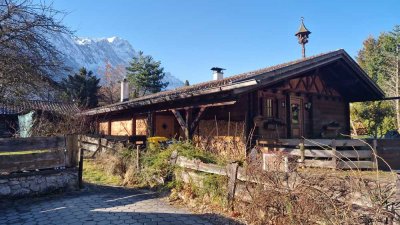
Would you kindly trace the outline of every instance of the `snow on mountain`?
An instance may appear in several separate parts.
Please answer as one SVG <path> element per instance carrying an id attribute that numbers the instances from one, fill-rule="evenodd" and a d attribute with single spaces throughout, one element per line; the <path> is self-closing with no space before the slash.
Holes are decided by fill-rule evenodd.
<path id="1" fill-rule="evenodd" d="M 63 60 L 69 69 L 71 73 L 77 71 L 80 67 L 85 67 L 89 70 L 91 70 L 96 74 L 99 70 L 103 70 L 107 61 L 114 67 L 126 67 L 136 52 L 132 46 L 128 41 L 118 37 L 102 38 L 86 38 L 74 37 L 64 34 L 56 35 L 51 36 L 52 42 L 63 55 Z M 185 85 L 182 81 L 172 75 L 171 73 L 167 72 L 164 78 L 164 81 L 169 82 L 167 89 L 172 89 Z"/>

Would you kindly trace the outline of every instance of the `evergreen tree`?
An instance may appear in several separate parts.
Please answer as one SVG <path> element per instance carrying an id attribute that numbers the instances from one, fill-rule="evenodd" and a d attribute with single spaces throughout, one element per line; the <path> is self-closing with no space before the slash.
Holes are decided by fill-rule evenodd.
<path id="1" fill-rule="evenodd" d="M 130 82 L 136 87 L 136 91 L 139 95 L 143 96 L 150 93 L 155 93 L 159 92 L 168 86 L 168 82 L 164 82 L 161 80 L 165 77 L 164 69 L 161 65 L 161 61 L 154 61 L 152 57 L 144 55 L 142 51 L 140 51 L 137 56 L 134 56 L 132 62 L 130 62 L 130 66 L 126 68 L 127 70 L 127 77 Z"/>
<path id="2" fill-rule="evenodd" d="M 79 73 L 75 73 L 74 75 L 70 75 L 66 78 L 64 78 L 61 84 L 64 88 L 68 96 L 74 101 L 78 103 L 80 107 L 87 108 L 92 108 L 98 106 L 98 92 L 100 88 L 99 84 L 100 80 L 93 75 L 92 71 L 87 71 L 84 67 L 79 70 Z"/>
<path id="3" fill-rule="evenodd" d="M 190 86 L 190 84 L 188 80 L 186 80 L 184 85 L 186 86 Z"/>
<path id="4" fill-rule="evenodd" d="M 399 96 L 400 94 L 399 87 L 400 83 L 396 68 L 397 66 L 396 48 L 399 43 L 400 45 L 400 26 L 395 26 L 394 31 L 381 33 L 377 40 L 373 37 L 368 37 L 363 44 L 363 48 L 358 52 L 357 60 L 359 64 L 367 73 L 381 88 L 385 92 L 386 96 Z M 387 131 L 400 128 L 400 102 L 397 100 L 394 101 L 380 102 L 370 102 L 356 103 L 352 104 L 351 109 L 352 121 L 356 120 L 361 121 L 371 135 L 375 136 L 380 136 L 386 133 Z"/>

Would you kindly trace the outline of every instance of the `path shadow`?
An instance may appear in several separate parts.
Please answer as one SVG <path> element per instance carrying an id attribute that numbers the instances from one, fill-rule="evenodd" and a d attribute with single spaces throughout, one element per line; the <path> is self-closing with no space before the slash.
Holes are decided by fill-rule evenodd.
<path id="1" fill-rule="evenodd" d="M 120 187 L 99 186 L 95 185 L 87 185 L 85 190 L 69 193 L 60 194 L 34 198 L 13 200 L 0 200 L 0 222 L 3 217 L 5 224 L 21 224 L 26 223 L 49 224 L 141 224 L 156 225 L 203 224 L 215 224 L 240 225 L 244 224 L 215 213 L 199 214 L 195 214 L 191 213 L 185 209 L 169 205 L 167 202 L 159 200 L 160 196 L 158 193 L 143 189 L 131 189 Z"/>

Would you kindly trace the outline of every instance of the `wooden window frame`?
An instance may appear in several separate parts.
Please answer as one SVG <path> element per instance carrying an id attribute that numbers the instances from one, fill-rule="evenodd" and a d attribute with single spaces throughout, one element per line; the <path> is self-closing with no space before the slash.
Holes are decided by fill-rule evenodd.
<path id="1" fill-rule="evenodd" d="M 278 100 L 274 97 L 266 96 L 262 96 L 260 99 L 260 115 L 267 118 L 277 118 L 278 116 L 278 112 L 277 114 L 278 108 Z"/>

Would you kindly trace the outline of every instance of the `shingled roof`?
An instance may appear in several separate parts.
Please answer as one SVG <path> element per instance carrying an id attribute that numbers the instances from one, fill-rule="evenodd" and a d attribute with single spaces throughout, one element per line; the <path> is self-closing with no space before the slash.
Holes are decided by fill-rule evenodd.
<path id="1" fill-rule="evenodd" d="M 60 114 L 69 115 L 75 115 L 75 114 L 80 112 L 80 110 L 76 104 L 72 103 L 68 103 L 48 101 L 33 100 L 29 100 L 13 104 L 0 104 L 0 115 L 8 115 L 25 113 L 31 111 L 38 111 L 55 112 Z"/>
<path id="2" fill-rule="evenodd" d="M 306 64 L 311 65 L 320 62 L 333 59 L 345 58 L 351 61 L 362 74 L 362 78 L 368 83 L 379 98 L 384 96 L 382 91 L 380 89 L 351 58 L 343 49 L 333 51 L 312 56 L 289 62 L 252 71 L 232 76 L 219 80 L 213 80 L 189 86 L 182 87 L 172 90 L 164 91 L 157 93 L 148 95 L 123 102 L 113 104 L 88 110 L 82 113 L 84 115 L 92 115 L 131 108 L 158 103 L 161 98 L 169 100 L 175 100 L 181 98 L 191 97 L 195 95 L 209 94 L 211 89 L 216 89 L 221 91 L 225 88 L 248 81 L 254 80 L 255 82 L 260 76 L 264 76 L 274 77 L 274 78 L 292 69 L 296 70 L 295 66 L 297 65 L 301 66 Z"/>

